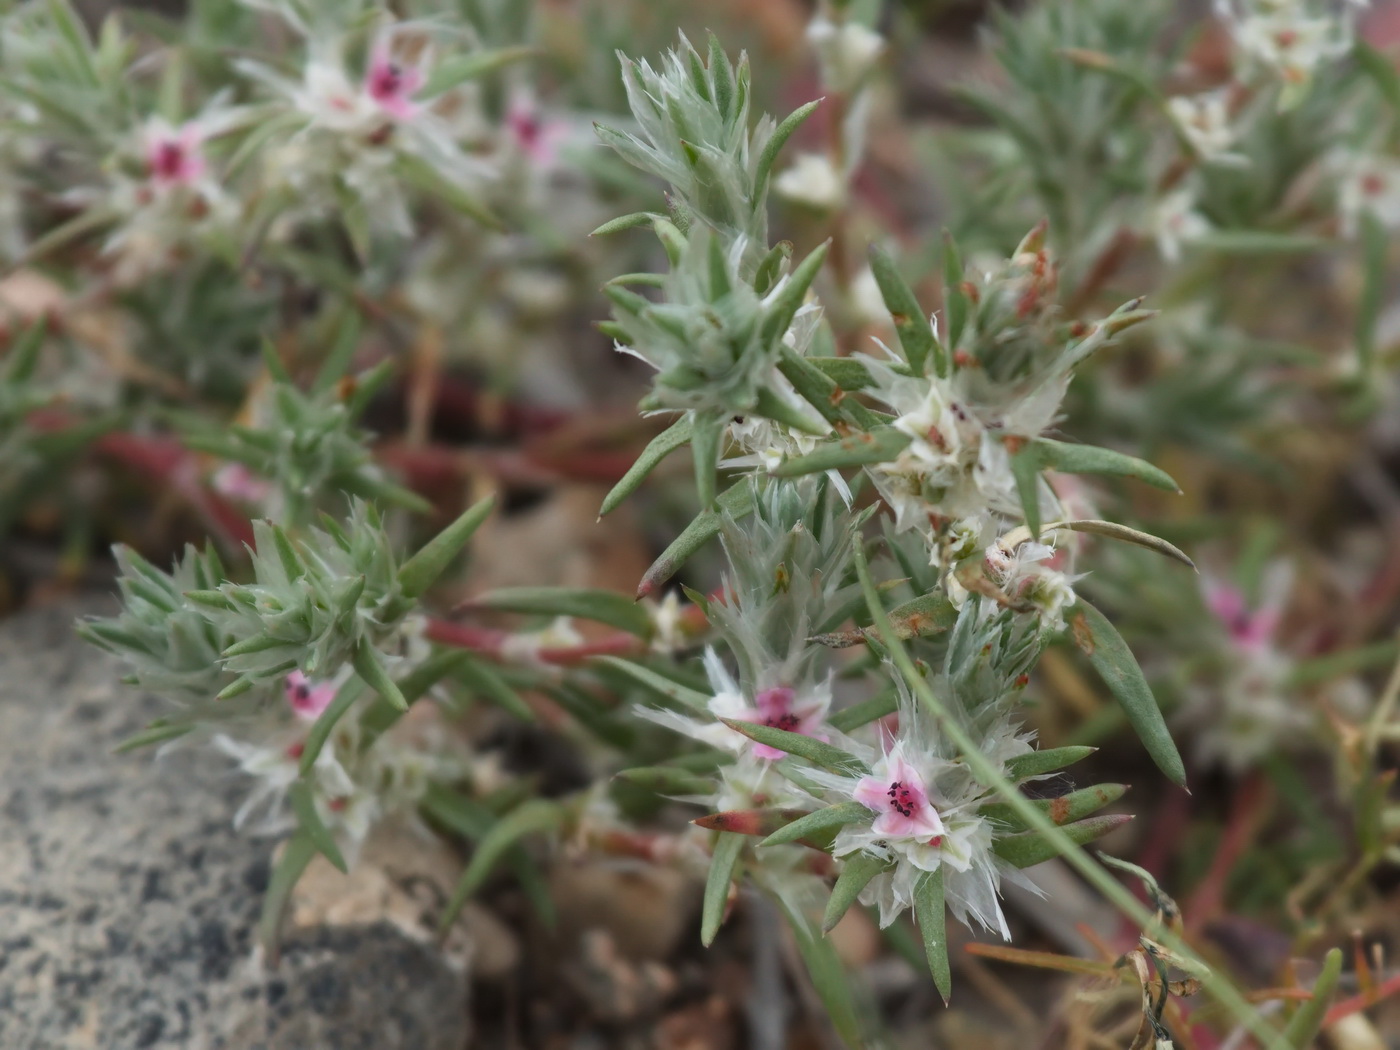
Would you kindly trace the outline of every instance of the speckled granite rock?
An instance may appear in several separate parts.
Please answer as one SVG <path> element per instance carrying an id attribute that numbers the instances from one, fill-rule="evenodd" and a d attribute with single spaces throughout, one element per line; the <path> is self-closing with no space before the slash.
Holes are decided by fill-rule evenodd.
<path id="1" fill-rule="evenodd" d="M 461 1050 L 468 1042 L 464 978 L 428 948 L 387 923 L 304 929 L 289 934 L 279 971 L 266 973 L 254 954 L 254 928 L 269 869 L 270 843 L 238 835 L 230 827 L 240 785 L 200 753 L 113 755 L 112 746 L 160 712 L 160 704 L 118 684 L 114 663 L 72 636 L 72 622 L 82 609 L 67 607 L 0 622 L 0 1046 L 7 1050 L 359 1050 Z"/>

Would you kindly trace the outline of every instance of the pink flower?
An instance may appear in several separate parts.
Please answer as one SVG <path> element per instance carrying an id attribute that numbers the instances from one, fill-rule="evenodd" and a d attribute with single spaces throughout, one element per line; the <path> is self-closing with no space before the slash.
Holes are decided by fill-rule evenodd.
<path id="1" fill-rule="evenodd" d="M 395 61 L 386 42 L 380 41 L 372 49 L 364 83 L 364 91 L 384 112 L 397 120 L 407 120 L 416 115 L 420 107 L 412 101 L 413 95 L 424 85 L 424 73 L 416 67 L 405 67 Z"/>
<path id="2" fill-rule="evenodd" d="M 535 165 L 544 168 L 551 168 L 558 159 L 558 145 L 568 135 L 568 124 L 563 121 L 542 119 L 538 109 L 533 100 L 524 95 L 516 95 L 509 103 L 505 116 L 505 127 L 519 152 Z"/>
<path id="3" fill-rule="evenodd" d="M 285 686 L 287 702 L 297 716 L 304 721 L 315 721 L 327 708 L 335 698 L 338 688 L 333 682 L 323 681 L 314 683 L 298 670 L 287 674 Z"/>
<path id="4" fill-rule="evenodd" d="M 1243 592 L 1232 585 L 1218 582 L 1204 584 L 1205 601 L 1208 609 L 1226 628 L 1231 642 L 1240 649 L 1256 652 L 1267 647 L 1272 641 L 1280 620 L 1280 611 L 1276 606 L 1266 605 L 1256 610 L 1249 610 Z"/>
<path id="5" fill-rule="evenodd" d="M 941 845 L 945 829 L 939 814 L 929 800 L 923 779 L 897 748 L 877 765 L 875 774 L 861 778 L 852 792 L 854 799 L 878 814 L 870 830 L 878 836 L 900 839 L 916 839 L 929 845 Z"/>
<path id="6" fill-rule="evenodd" d="M 194 123 L 186 122 L 177 131 L 159 120 L 148 133 L 145 158 L 148 176 L 158 187 L 191 186 L 205 174 L 206 164 L 201 149 L 202 136 L 199 129 Z"/>
<path id="7" fill-rule="evenodd" d="M 760 691 L 755 698 L 755 707 L 738 716 L 743 720 L 792 732 L 822 740 L 826 739 L 819 731 L 827 705 L 820 701 L 798 705 L 796 690 L 783 686 Z M 786 756 L 786 752 L 771 746 L 755 742 L 752 751 L 757 758 L 768 760 L 778 760 Z"/>
<path id="8" fill-rule="evenodd" d="M 260 504 L 270 495 L 271 487 L 268 482 L 254 475 L 243 463 L 230 463 L 222 467 L 213 475 L 212 485 L 216 492 L 230 498 L 253 504 Z"/>

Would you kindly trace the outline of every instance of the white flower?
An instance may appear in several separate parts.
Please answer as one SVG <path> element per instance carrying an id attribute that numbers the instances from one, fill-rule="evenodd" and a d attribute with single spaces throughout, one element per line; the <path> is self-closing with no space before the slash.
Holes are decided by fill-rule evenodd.
<path id="1" fill-rule="evenodd" d="M 1334 159 L 1333 166 L 1339 173 L 1337 192 L 1342 231 L 1349 236 L 1356 234 L 1362 215 L 1369 214 L 1386 229 L 1400 229 L 1400 160 L 1375 154 L 1349 153 Z"/>
<path id="2" fill-rule="evenodd" d="M 1167 100 L 1168 115 L 1199 156 L 1208 161 L 1243 161 L 1244 157 L 1228 152 L 1235 141 L 1235 130 L 1231 127 L 1228 103 L 1228 88 L 1191 96 L 1177 96 Z"/>
<path id="3" fill-rule="evenodd" d="M 1057 633 L 1065 628 L 1064 612 L 1077 601 L 1071 576 L 1048 565 L 1059 554 L 1053 547 L 1027 540 L 1011 550 L 999 542 L 987 548 L 985 561 L 998 585 L 1013 600 L 1027 604 L 1035 610 L 1042 633 Z"/>
<path id="4" fill-rule="evenodd" d="M 798 155 L 795 161 L 774 180 L 773 187 L 778 194 L 792 201 L 820 211 L 831 211 L 840 207 L 845 197 L 845 180 L 833 166 L 828 156 L 819 153 L 805 152 Z"/>
<path id="5" fill-rule="evenodd" d="M 1317 68 L 1324 63 L 1341 57 L 1350 49 L 1353 35 L 1350 14 L 1313 15 L 1301 0 L 1218 0 L 1218 6 L 1236 46 L 1247 66 L 1276 78 L 1284 85 L 1280 103 L 1286 107 L 1297 102 L 1306 90 Z"/>
<path id="6" fill-rule="evenodd" d="M 1150 214 L 1150 226 L 1157 242 L 1160 253 L 1167 262 L 1175 262 L 1180 258 L 1182 246 L 1209 233 L 1213 226 L 1195 208 L 1196 198 L 1194 192 L 1187 187 L 1169 192 L 1157 201 Z"/>
<path id="7" fill-rule="evenodd" d="M 819 15 L 808 24 L 807 37 L 817 53 L 821 67 L 823 83 L 830 89 L 841 94 L 849 94 L 859 87 L 884 48 L 884 40 L 879 34 L 858 22 L 848 21 L 838 24 L 823 16 Z"/>

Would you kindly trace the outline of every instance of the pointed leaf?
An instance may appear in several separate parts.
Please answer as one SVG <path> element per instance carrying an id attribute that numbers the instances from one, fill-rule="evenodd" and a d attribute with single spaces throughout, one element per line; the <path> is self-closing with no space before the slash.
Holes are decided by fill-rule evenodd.
<path id="1" fill-rule="evenodd" d="M 1131 477 L 1167 491 L 1179 493 L 1181 489 L 1168 474 L 1146 461 L 1108 449 L 1094 446 L 1070 444 L 1038 437 L 1031 442 L 1037 451 L 1041 465 L 1064 473 L 1105 475 Z"/>
<path id="2" fill-rule="evenodd" d="M 1036 444 L 1025 442 L 1010 453 L 1010 465 L 1026 525 L 1033 539 L 1039 540 L 1041 528 L 1040 507 L 1040 478 L 1041 462 Z M 1012 443 L 1008 437 L 1007 446 Z"/>
<path id="3" fill-rule="evenodd" d="M 1059 852 L 1054 844 L 1032 831 L 996 837 L 992 851 L 1016 868 L 1030 867 L 1058 856 Z M 1129 814 L 1109 814 L 1090 818 L 1065 826 L 1062 830 L 1078 846 L 1103 836 L 1131 821 L 1133 817 Z"/>
<path id="4" fill-rule="evenodd" d="M 771 473 L 778 477 L 794 477 L 831 470 L 891 461 L 912 442 L 910 436 L 892 427 L 881 427 L 868 433 L 858 433 L 835 441 L 825 442 L 806 454 L 784 460 Z"/>
<path id="5" fill-rule="evenodd" d="M 279 958 L 279 939 L 282 920 L 293 889 L 317 851 L 309 836 L 299 831 L 286 841 L 278 858 L 273 867 L 265 894 L 258 929 L 268 968 L 276 968 Z"/>
<path id="6" fill-rule="evenodd" d="M 868 1046 L 870 1041 L 862 1036 L 862 1026 L 852 991 L 853 976 L 845 967 L 832 939 L 821 936 L 819 931 L 814 930 L 807 919 L 779 894 L 773 897 L 784 912 L 814 989 L 826 1010 L 829 1020 L 838 1035 L 848 1047 Z"/>
<path id="7" fill-rule="evenodd" d="M 874 380 L 865 364 L 853 358 L 837 357 L 810 357 L 805 360 L 831 379 L 836 385 L 847 391 L 856 391 L 872 386 Z"/>
<path id="8" fill-rule="evenodd" d="M 701 942 L 706 948 L 712 943 L 725 916 L 730 889 L 736 865 L 746 839 L 743 835 L 721 832 L 716 835 L 703 898 L 702 913 Z"/>
<path id="9" fill-rule="evenodd" d="M 761 329 L 764 342 L 769 345 L 783 337 L 804 300 L 807 292 L 823 264 L 830 246 L 830 240 L 819 245 L 794 269 L 768 306 Z"/>
<path id="10" fill-rule="evenodd" d="M 642 665 L 615 656 L 605 655 L 594 658 L 593 663 L 612 667 L 643 686 L 684 706 L 702 712 L 707 712 L 711 697 L 681 684 Z"/>
<path id="11" fill-rule="evenodd" d="M 481 77 L 498 69 L 534 56 L 539 53 L 534 48 L 519 46 L 479 51 L 474 53 L 449 57 L 435 66 L 423 86 L 417 93 L 417 98 L 430 99 L 464 83 Z"/>
<path id="12" fill-rule="evenodd" d="M 309 784 L 303 780 L 298 780 L 288 789 L 288 797 L 296 817 L 301 834 L 342 873 L 348 873 L 348 867 L 331 832 L 325 825 L 316 809 Z"/>
<path id="13" fill-rule="evenodd" d="M 708 414 L 694 416 L 692 420 L 691 446 L 697 490 L 700 506 L 704 509 L 712 509 L 716 496 L 717 469 L 725 433 L 725 426 L 721 418 Z"/>
<path id="14" fill-rule="evenodd" d="M 1190 557 L 1169 542 L 1159 537 L 1113 522 L 1088 519 L 1057 523 L 1054 527 L 1084 533 L 1099 535 L 1131 543 L 1170 557 L 1195 570 L 1196 566 Z"/>
<path id="15" fill-rule="evenodd" d="M 713 813 L 694 819 L 692 823 L 704 829 L 746 836 L 766 836 L 778 830 L 798 817 L 800 810 L 767 808 L 763 809 L 740 809 Z"/>
<path id="16" fill-rule="evenodd" d="M 529 835 L 554 830 L 563 822 L 567 811 L 556 802 L 545 799 L 529 799 L 499 820 L 480 840 L 440 919 L 439 927 L 442 932 L 449 929 L 467 900 L 480 888 L 504 854 L 519 841 Z"/>
<path id="17" fill-rule="evenodd" d="M 590 237 L 607 235 L 629 229 L 651 224 L 660 217 L 656 213 L 646 212 L 634 212 L 611 220 L 602 224 L 590 233 Z"/>
<path id="18" fill-rule="evenodd" d="M 914 898 L 914 912 L 932 977 L 946 1006 L 951 996 L 951 975 L 946 934 L 944 867 L 940 866 L 937 870 L 923 873 L 916 884 Z"/>
<path id="19" fill-rule="evenodd" d="M 623 770 L 615 774 L 615 778 L 662 795 L 673 796 L 710 794 L 714 788 L 714 782 L 711 778 L 700 776 L 693 772 L 672 766 L 647 766 Z"/>
<path id="20" fill-rule="evenodd" d="M 756 165 L 754 178 L 755 198 L 752 203 L 756 209 L 760 207 L 766 193 L 773 166 L 781 150 L 791 136 L 823 100 L 818 99 L 807 103 L 795 110 L 777 125 L 761 152 Z"/>
<path id="21" fill-rule="evenodd" d="M 384 699 L 400 710 L 407 710 L 408 702 L 388 673 L 380 653 L 367 641 L 361 640 L 353 655 L 351 664 L 361 679 Z"/>
<path id="22" fill-rule="evenodd" d="M 1062 826 L 1082 819 L 1122 797 L 1128 787 L 1123 784 L 1102 784 L 1073 791 L 1056 798 L 1038 798 L 1029 800 L 1056 824 Z M 1027 824 L 1007 802 L 991 802 L 979 809 L 980 815 L 1003 828 L 1015 831 L 1026 830 Z"/>
<path id="23" fill-rule="evenodd" d="M 1102 613 L 1082 598 L 1071 611 L 1069 617 L 1075 643 L 1085 654 L 1119 703 L 1153 760 L 1172 782 L 1185 787 L 1185 772 L 1182 761 L 1159 708 L 1136 660 L 1119 633 Z"/>
<path id="24" fill-rule="evenodd" d="M 826 807 L 805 815 L 772 832 L 758 845 L 764 847 L 797 841 L 807 837 L 836 829 L 850 823 L 870 819 L 872 815 L 870 810 L 859 802 L 851 801 Z"/>
<path id="25" fill-rule="evenodd" d="M 1097 748 L 1086 746 L 1069 746 L 1053 749 L 1038 750 L 1013 758 L 1007 762 L 1005 773 L 1008 780 L 1016 782 L 1055 771 L 1084 759 L 1096 752 Z"/>
<path id="26" fill-rule="evenodd" d="M 521 587 L 494 590 L 470 599 L 468 607 L 482 607 L 524 614 L 573 617 L 603 623 L 646 639 L 652 634 L 654 627 L 652 619 L 646 608 L 627 596 L 612 591 L 586 588 Z"/>
<path id="27" fill-rule="evenodd" d="M 538 720 L 534 712 L 496 670 L 482 662 L 474 659 L 460 664 L 455 668 L 454 677 L 469 688 L 482 695 L 513 716 L 530 724 Z"/>
<path id="28" fill-rule="evenodd" d="M 487 496 L 470 508 L 401 566 L 398 572 L 398 582 L 404 595 L 410 598 L 416 598 L 425 592 L 430 585 L 435 582 L 495 507 L 494 496 Z"/>
<path id="29" fill-rule="evenodd" d="M 870 773 L 869 767 L 858 758 L 834 746 L 811 737 L 777 728 L 734 719 L 720 718 L 722 723 L 757 742 L 806 760 L 812 764 L 836 773 L 846 775 L 864 776 Z"/>
<path id="30" fill-rule="evenodd" d="M 938 344 L 929 321 L 912 290 L 903 278 L 890 255 L 878 246 L 872 245 L 868 254 L 871 270 L 893 322 L 907 361 L 916 374 L 923 375 L 926 362 L 932 354 L 935 373 L 940 376 L 947 376 L 948 364 L 942 347 Z"/>
<path id="31" fill-rule="evenodd" d="M 1298 1007 L 1285 1028 L 1284 1037 L 1288 1044 L 1296 1050 L 1309 1050 L 1320 1033 L 1339 981 L 1343 958 L 1342 950 L 1334 947 L 1326 954 L 1321 972 L 1312 990 L 1312 998 Z"/>
<path id="32" fill-rule="evenodd" d="M 663 432 L 652 439 L 635 462 L 604 499 L 599 512 L 599 517 L 607 515 L 629 495 L 636 490 L 655 467 L 673 451 L 690 441 L 693 423 L 688 415 L 680 418 Z"/>
<path id="33" fill-rule="evenodd" d="M 637 592 L 637 598 L 649 596 L 674 575 L 690 556 L 719 533 L 722 517 L 717 510 L 703 510 L 653 563 L 644 575 Z M 736 518 L 744 517 L 752 510 L 753 486 L 747 479 L 743 479 L 719 495 L 716 501 L 720 509 Z"/>
<path id="34" fill-rule="evenodd" d="M 825 909 L 822 927 L 827 933 L 834 928 L 872 879 L 891 866 L 889 861 L 865 852 L 858 852 L 844 858 L 841 870 L 835 883 Z"/>
<path id="35" fill-rule="evenodd" d="M 856 729 L 894 713 L 898 708 L 898 692 L 891 687 L 875 697 L 839 711 L 829 716 L 826 723 L 843 733 L 849 733 Z"/>

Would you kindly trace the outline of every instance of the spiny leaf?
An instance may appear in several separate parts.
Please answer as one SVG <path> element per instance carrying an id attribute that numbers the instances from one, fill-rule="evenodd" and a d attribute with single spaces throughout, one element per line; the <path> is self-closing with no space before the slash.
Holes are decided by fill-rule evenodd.
<path id="1" fill-rule="evenodd" d="M 1155 763 L 1171 781 L 1184 787 L 1186 778 L 1182 761 L 1159 708 L 1132 652 L 1108 619 L 1090 603 L 1081 599 L 1071 611 L 1069 617 L 1075 643 L 1085 654 L 1119 703 Z"/>
<path id="2" fill-rule="evenodd" d="M 357 647 L 352 658 L 352 664 L 358 676 L 385 700 L 402 711 L 407 711 L 408 702 L 388 673 L 381 655 L 368 641 L 362 640 Z"/>
<path id="3" fill-rule="evenodd" d="M 1033 831 L 997 837 L 994 841 L 993 851 L 1013 866 L 1019 868 L 1029 867 L 1058 856 L 1058 851 L 1054 844 Z M 1133 817 L 1129 814 L 1109 814 L 1091 818 L 1066 826 L 1062 829 L 1076 845 L 1081 845 L 1100 837 L 1131 821 Z"/>
<path id="4" fill-rule="evenodd" d="M 889 861 L 865 852 L 858 852 L 844 858 L 842 868 L 834 885 L 824 912 L 822 927 L 827 933 L 834 928 L 871 880 L 890 866 Z"/>
<path id="5" fill-rule="evenodd" d="M 688 415 L 679 419 L 649 443 L 638 458 L 603 500 L 599 513 L 600 518 L 608 514 L 641 485 L 644 480 L 666 456 L 689 441 L 692 433 L 692 422 Z"/>
<path id="6" fill-rule="evenodd" d="M 712 857 L 703 896 L 701 938 L 702 944 L 707 947 L 712 943 L 724 918 L 734 871 L 746 838 L 738 834 L 721 832 L 716 835 Z"/>
<path id="7" fill-rule="evenodd" d="M 871 811 L 861 803 L 852 801 L 822 808 L 797 819 L 772 832 L 758 845 L 765 847 L 792 842 L 841 827 L 847 824 L 871 818 Z"/>
<path id="8" fill-rule="evenodd" d="M 794 269 L 768 306 L 761 330 L 764 341 L 770 345 L 786 333 L 807 292 L 823 264 L 830 246 L 830 240 L 819 245 Z"/>
<path id="9" fill-rule="evenodd" d="M 761 206 L 767 189 L 773 166 L 779 153 L 790 137 L 820 103 L 821 98 L 807 103 L 795 110 L 777 125 L 761 152 L 755 168 L 754 182 L 755 194 L 753 205 L 756 209 Z"/>
<path id="10" fill-rule="evenodd" d="M 426 544 L 399 568 L 397 579 L 402 593 L 409 598 L 416 598 L 425 592 L 439 577 L 495 507 L 494 496 L 487 496 L 464 512 L 459 518 Z"/>
<path id="11" fill-rule="evenodd" d="M 951 975 L 946 934 L 944 867 L 940 866 L 937 870 L 921 874 L 915 888 L 914 901 L 914 912 L 933 980 L 946 1006 L 951 996 Z"/>
<path id="12" fill-rule="evenodd" d="M 304 742 L 299 764 L 299 776 L 305 777 L 311 773 L 318 757 L 338 722 L 364 693 L 365 683 L 358 677 L 354 677 L 340 686 L 334 698 L 313 724 Z"/>
<path id="13" fill-rule="evenodd" d="M 1041 461 L 1033 444 L 1026 442 L 1010 453 L 1010 465 L 1024 518 L 1032 539 L 1039 540 L 1041 528 L 1040 505 L 1040 479 Z M 1012 444 L 1009 438 L 1006 444 Z"/>
<path id="14" fill-rule="evenodd" d="M 839 774 L 863 776 L 870 773 L 869 767 L 858 758 L 834 746 L 804 735 L 772 727 L 734 719 L 720 718 L 721 722 L 753 740 L 791 755 L 805 759 L 815 765 Z"/>
<path id="15" fill-rule="evenodd" d="M 894 688 L 888 688 L 876 696 L 835 713 L 828 717 L 827 721 L 829 725 L 841 732 L 847 733 L 893 713 L 898 709 L 898 694 Z"/>

